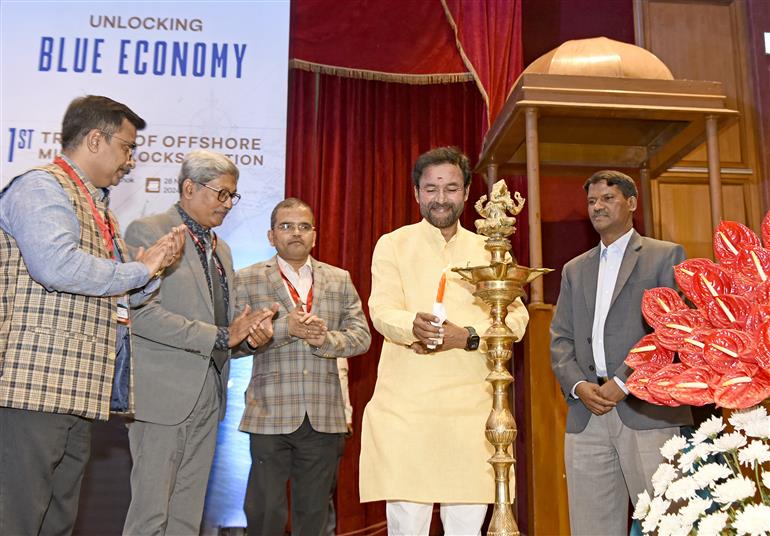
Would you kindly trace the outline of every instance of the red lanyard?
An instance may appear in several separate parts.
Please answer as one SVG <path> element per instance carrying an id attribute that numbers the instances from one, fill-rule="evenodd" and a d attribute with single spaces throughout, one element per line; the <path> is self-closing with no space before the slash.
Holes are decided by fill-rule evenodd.
<path id="1" fill-rule="evenodd" d="M 224 279 L 224 270 L 215 254 L 217 243 L 217 235 L 213 231 L 211 232 L 212 238 L 212 259 L 218 272 L 220 276 Z M 185 225 L 186 228 L 197 249 L 202 252 L 205 257 L 206 250 L 205 246 L 195 235 L 187 225 Z"/>
<path id="2" fill-rule="evenodd" d="M 298 292 L 294 286 L 279 267 L 279 271 L 281 276 L 288 286 L 289 292 L 293 301 L 297 305 L 303 304 L 300 297 Z M 305 312 L 309 312 L 312 308 L 313 298 L 313 284 L 311 279 L 311 286 L 307 295 L 304 308 Z"/>
<path id="3" fill-rule="evenodd" d="M 53 163 L 63 169 L 83 193 L 90 206 L 94 220 L 102 234 L 105 246 L 108 252 L 113 259 L 115 258 L 114 247 L 114 234 L 111 221 L 109 217 L 105 220 L 97 208 L 91 195 L 86 186 L 72 167 L 64 160 L 60 157 L 56 157 Z"/>

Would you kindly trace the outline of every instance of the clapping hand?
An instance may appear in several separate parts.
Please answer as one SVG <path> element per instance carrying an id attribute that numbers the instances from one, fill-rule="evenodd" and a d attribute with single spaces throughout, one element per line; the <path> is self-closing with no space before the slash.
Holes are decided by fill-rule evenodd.
<path id="1" fill-rule="evenodd" d="M 257 309 L 252 311 L 249 305 L 246 305 L 243 310 L 231 323 L 229 327 L 229 335 L 228 346 L 232 348 L 240 344 L 244 339 L 249 338 L 249 344 L 253 347 L 257 347 L 266 343 L 273 336 L 272 322 L 272 318 L 279 306 L 275 303 L 271 309 Z"/>
<path id="2" fill-rule="evenodd" d="M 320 346 L 325 342 L 328 329 L 325 321 L 319 317 L 309 312 L 305 312 L 301 306 L 298 306 L 288 314 L 288 329 L 290 335 L 306 340 L 310 344 L 316 347 Z"/>
<path id="3" fill-rule="evenodd" d="M 159 238 L 155 243 L 147 248 L 139 247 L 134 256 L 134 260 L 143 263 L 148 269 L 149 273 L 159 276 L 165 268 L 175 263 L 181 256 L 185 244 L 184 224 L 174 228 L 168 233 Z"/>
<path id="4" fill-rule="evenodd" d="M 256 348 L 265 344 L 273 337 L 273 319 L 279 308 L 280 307 L 278 303 L 274 303 L 270 309 L 264 309 L 262 310 L 264 314 L 262 320 L 253 323 L 249 328 L 249 334 L 246 338 L 248 345 L 252 348 Z"/>

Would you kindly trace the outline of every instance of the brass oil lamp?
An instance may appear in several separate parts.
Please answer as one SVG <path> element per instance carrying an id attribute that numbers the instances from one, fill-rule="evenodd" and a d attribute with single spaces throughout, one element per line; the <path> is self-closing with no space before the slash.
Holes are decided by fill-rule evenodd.
<path id="1" fill-rule="evenodd" d="M 487 461 L 493 466 L 495 477 L 495 503 L 490 525 L 487 534 L 497 536 L 515 536 L 520 534 L 512 510 L 513 499 L 509 486 L 509 475 L 515 460 L 510 450 L 517 434 L 516 422 L 510 409 L 509 388 L 514 379 L 508 369 L 508 363 L 512 356 L 512 346 L 517 340 L 512 331 L 505 323 L 509 305 L 517 298 L 526 296 L 523 286 L 553 270 L 546 268 L 531 268 L 519 265 L 511 254 L 511 242 L 507 237 L 514 234 L 516 218 L 523 208 L 525 201 L 517 191 L 511 199 L 505 180 L 501 180 L 494 184 L 488 202 L 486 194 L 476 202 L 475 207 L 482 218 L 475 221 L 477 233 L 487 237 L 485 248 L 491 255 L 490 265 L 452 269 L 464 279 L 476 285 L 474 295 L 489 305 L 492 324 L 481 337 L 481 349 L 485 351 L 492 370 L 485 380 L 493 385 L 493 402 L 491 412 L 486 422 L 485 437 L 495 448 L 494 455 Z M 515 497 L 515 470 L 513 480 Z"/>

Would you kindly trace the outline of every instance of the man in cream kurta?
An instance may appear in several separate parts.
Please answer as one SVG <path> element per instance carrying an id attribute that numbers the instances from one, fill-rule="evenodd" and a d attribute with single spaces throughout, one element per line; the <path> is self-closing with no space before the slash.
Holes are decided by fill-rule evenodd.
<path id="1" fill-rule="evenodd" d="M 443 301 L 448 319 L 438 328 L 429 323 L 436 318 L 430 314 L 442 273 L 447 267 L 488 264 L 490 259 L 482 237 L 461 227 L 458 221 L 467 197 L 471 174 L 467 157 L 454 148 L 438 148 L 419 156 L 412 174 L 416 196 L 424 220 L 382 236 L 375 247 L 372 263 L 372 289 L 368 307 L 374 326 L 384 337 L 375 391 L 364 412 L 360 466 L 360 501 L 387 500 L 388 534 L 428 534 L 433 502 L 440 502 L 445 534 L 478 534 L 489 502 L 494 502 L 494 478 L 491 466 L 485 461 L 494 453 L 483 434 L 491 403 L 491 387 L 484 381 L 489 371 L 484 353 L 472 349 L 489 326 L 489 308 L 472 294 L 474 287 L 449 270 Z M 527 308 L 517 299 L 506 320 L 518 339 L 523 336 L 528 319 Z M 442 341 L 433 351 L 427 347 L 438 341 Z"/>

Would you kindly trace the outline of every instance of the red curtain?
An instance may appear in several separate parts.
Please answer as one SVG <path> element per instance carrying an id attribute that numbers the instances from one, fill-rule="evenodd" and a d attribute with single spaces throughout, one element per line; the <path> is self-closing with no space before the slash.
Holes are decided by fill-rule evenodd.
<path id="1" fill-rule="evenodd" d="M 343 2 L 326 0 L 295 0 L 291 6 L 291 33 L 289 57 L 293 60 L 325 67 L 324 72 L 373 79 L 383 79 L 385 74 L 406 75 L 402 80 L 423 83 L 458 81 L 457 76 L 440 76 L 454 74 L 469 80 L 466 68 L 455 46 L 455 39 L 439 0 L 347 0 Z M 387 77 L 397 81 L 399 77 Z"/>
<path id="2" fill-rule="evenodd" d="M 441 0 L 447 11 L 447 16 L 455 31 L 457 42 L 469 67 L 473 72 L 488 107 L 489 125 L 493 122 L 503 105 L 516 79 L 523 70 L 523 52 L 521 34 L 521 0 Z"/>
<path id="3" fill-rule="evenodd" d="M 487 105 L 487 120 L 489 125 L 498 114 L 523 66 L 523 52 L 521 34 L 522 0 L 390 0 L 386 2 L 375 0 L 350 0 L 342 4 L 328 0 L 298 0 L 292 3 L 290 57 L 295 67 L 351 77 L 412 83 L 456 82 L 473 78 Z"/>

